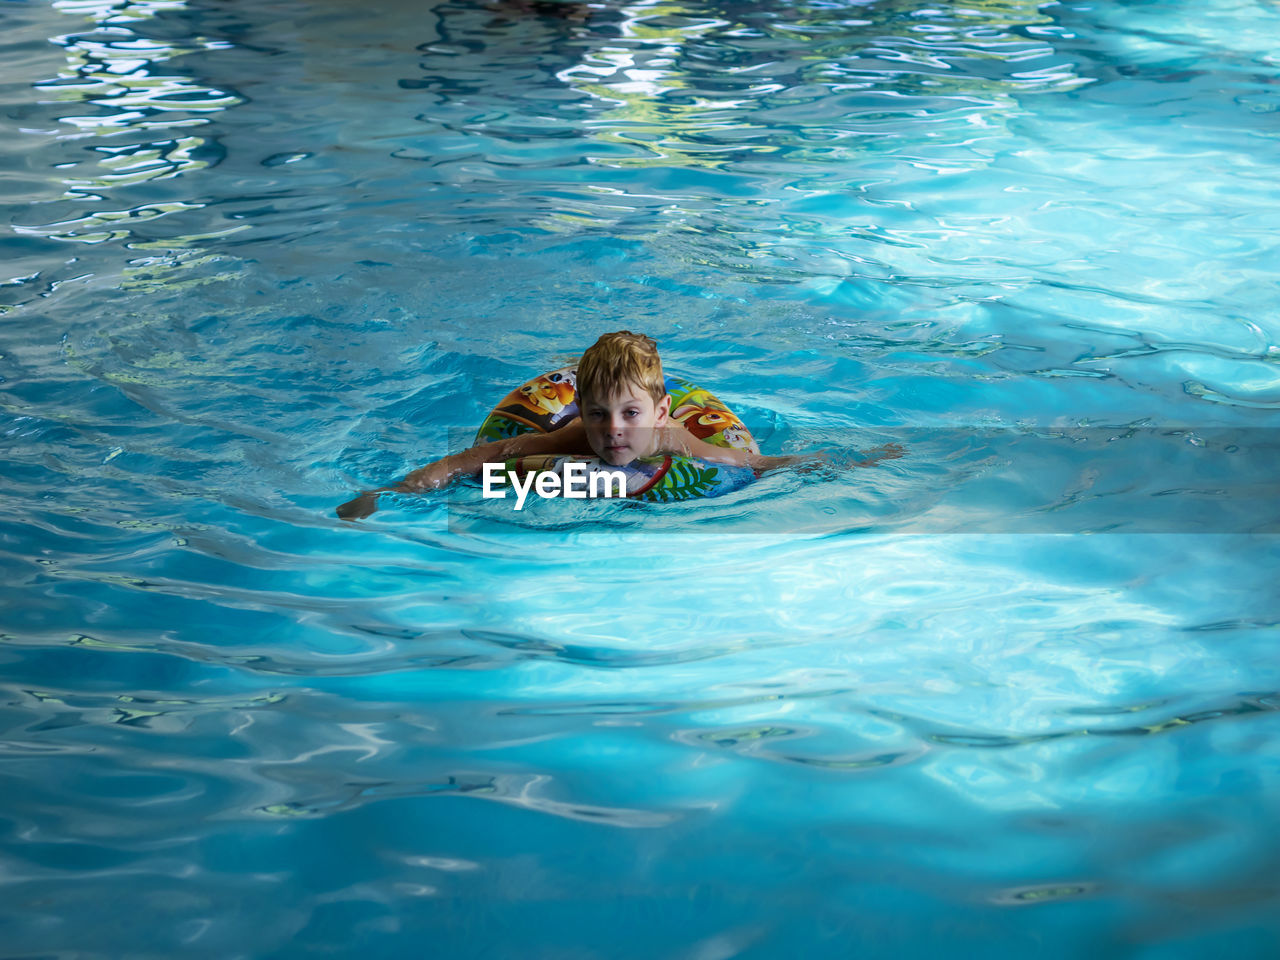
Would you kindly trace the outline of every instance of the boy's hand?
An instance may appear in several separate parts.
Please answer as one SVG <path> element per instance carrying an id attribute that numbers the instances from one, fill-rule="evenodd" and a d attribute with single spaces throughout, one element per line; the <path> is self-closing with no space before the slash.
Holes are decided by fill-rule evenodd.
<path id="1" fill-rule="evenodd" d="M 416 493 L 443 488 L 453 477 L 470 469 L 470 464 L 459 465 L 457 457 L 445 457 L 409 474 L 402 480 L 391 485 L 364 492 L 358 497 L 339 506 L 336 512 L 340 519 L 355 520 L 367 517 L 378 510 L 377 499 L 379 494 L 386 491 L 406 493 Z"/>
<path id="2" fill-rule="evenodd" d="M 885 460 L 900 458 L 906 456 L 906 448 L 895 442 L 890 442 L 863 452 L 852 453 L 838 448 L 824 448 L 809 454 L 774 459 L 791 461 L 787 465 L 794 465 L 798 472 L 807 473 L 826 468 L 847 469 L 872 466 Z"/>
<path id="3" fill-rule="evenodd" d="M 344 520 L 353 520 L 362 519 L 374 513 L 378 508 L 377 499 L 379 491 L 366 491 L 356 498 L 339 506 L 336 511 L 338 517 Z"/>

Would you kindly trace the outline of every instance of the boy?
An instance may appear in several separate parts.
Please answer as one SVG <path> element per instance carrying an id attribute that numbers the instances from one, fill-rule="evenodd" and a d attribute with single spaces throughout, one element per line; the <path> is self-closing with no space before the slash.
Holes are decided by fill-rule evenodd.
<path id="1" fill-rule="evenodd" d="M 671 396 L 666 393 L 662 368 L 655 341 L 646 336 L 624 331 L 604 335 L 583 354 L 577 368 L 577 392 L 580 414 L 564 426 L 545 434 L 531 433 L 479 445 L 424 466 L 393 485 L 366 492 L 336 509 L 341 519 L 360 519 L 377 510 L 377 495 L 383 491 L 417 492 L 442 488 L 458 476 L 479 476 L 484 463 L 545 454 L 594 457 L 611 466 L 623 466 L 638 458 L 671 455 L 742 466 L 762 471 L 813 460 L 814 456 L 766 456 L 744 450 L 716 446 L 698 438 L 670 417 Z M 891 445 L 883 449 L 884 456 L 900 456 L 902 452 Z"/>

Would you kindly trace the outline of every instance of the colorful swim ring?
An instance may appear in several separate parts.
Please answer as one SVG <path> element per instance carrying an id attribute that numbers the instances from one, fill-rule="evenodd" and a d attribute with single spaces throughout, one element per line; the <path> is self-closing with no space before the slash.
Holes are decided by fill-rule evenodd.
<path id="1" fill-rule="evenodd" d="M 560 472 L 565 461 L 586 462 L 589 469 L 622 470 L 626 477 L 628 498 L 657 502 L 669 502 L 722 495 L 744 487 L 757 477 L 750 467 L 709 462 L 696 458 L 664 456 L 638 459 L 622 468 L 610 467 L 597 459 L 554 455 L 516 458 L 506 462 L 506 468 L 520 476 L 545 471 Z M 580 413 L 576 398 L 576 368 L 570 365 L 539 376 L 516 388 L 489 413 L 476 434 L 476 444 L 534 432 L 549 433 L 568 424 Z M 682 378 L 666 375 L 665 388 L 672 398 L 670 416 L 699 438 L 716 446 L 760 452 L 747 426 L 715 395 Z"/>

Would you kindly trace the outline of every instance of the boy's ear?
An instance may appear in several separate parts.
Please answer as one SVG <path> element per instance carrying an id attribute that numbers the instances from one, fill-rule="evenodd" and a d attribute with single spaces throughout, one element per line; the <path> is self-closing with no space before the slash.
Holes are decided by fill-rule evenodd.
<path id="1" fill-rule="evenodd" d="M 672 401 L 672 396 L 668 393 L 657 403 L 656 422 L 659 424 L 664 423 L 668 418 Z"/>

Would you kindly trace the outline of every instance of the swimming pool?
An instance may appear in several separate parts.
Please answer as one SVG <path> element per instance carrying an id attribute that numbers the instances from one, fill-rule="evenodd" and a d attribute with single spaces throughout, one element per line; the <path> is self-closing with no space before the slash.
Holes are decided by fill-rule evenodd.
<path id="1" fill-rule="evenodd" d="M 5 957 L 105 958 L 363 956 L 762 958 L 789 955 L 1184 958 L 1274 955 L 1280 744 L 1273 431 L 1280 407 L 1275 196 L 1280 12 L 1260 0 L 1092 3 L 390 2 L 8 1 L 4 17 L 0 391 L 4 419 L 1 852 Z M 546 501 L 503 515 L 465 486 L 448 496 L 391 499 L 360 525 L 337 521 L 335 505 L 447 451 L 515 384 L 572 358 L 601 332 L 625 327 L 655 336 L 668 364 L 729 400 L 771 452 L 906 440 L 907 458 L 853 473 L 771 474 L 740 494 L 681 506 Z"/>

